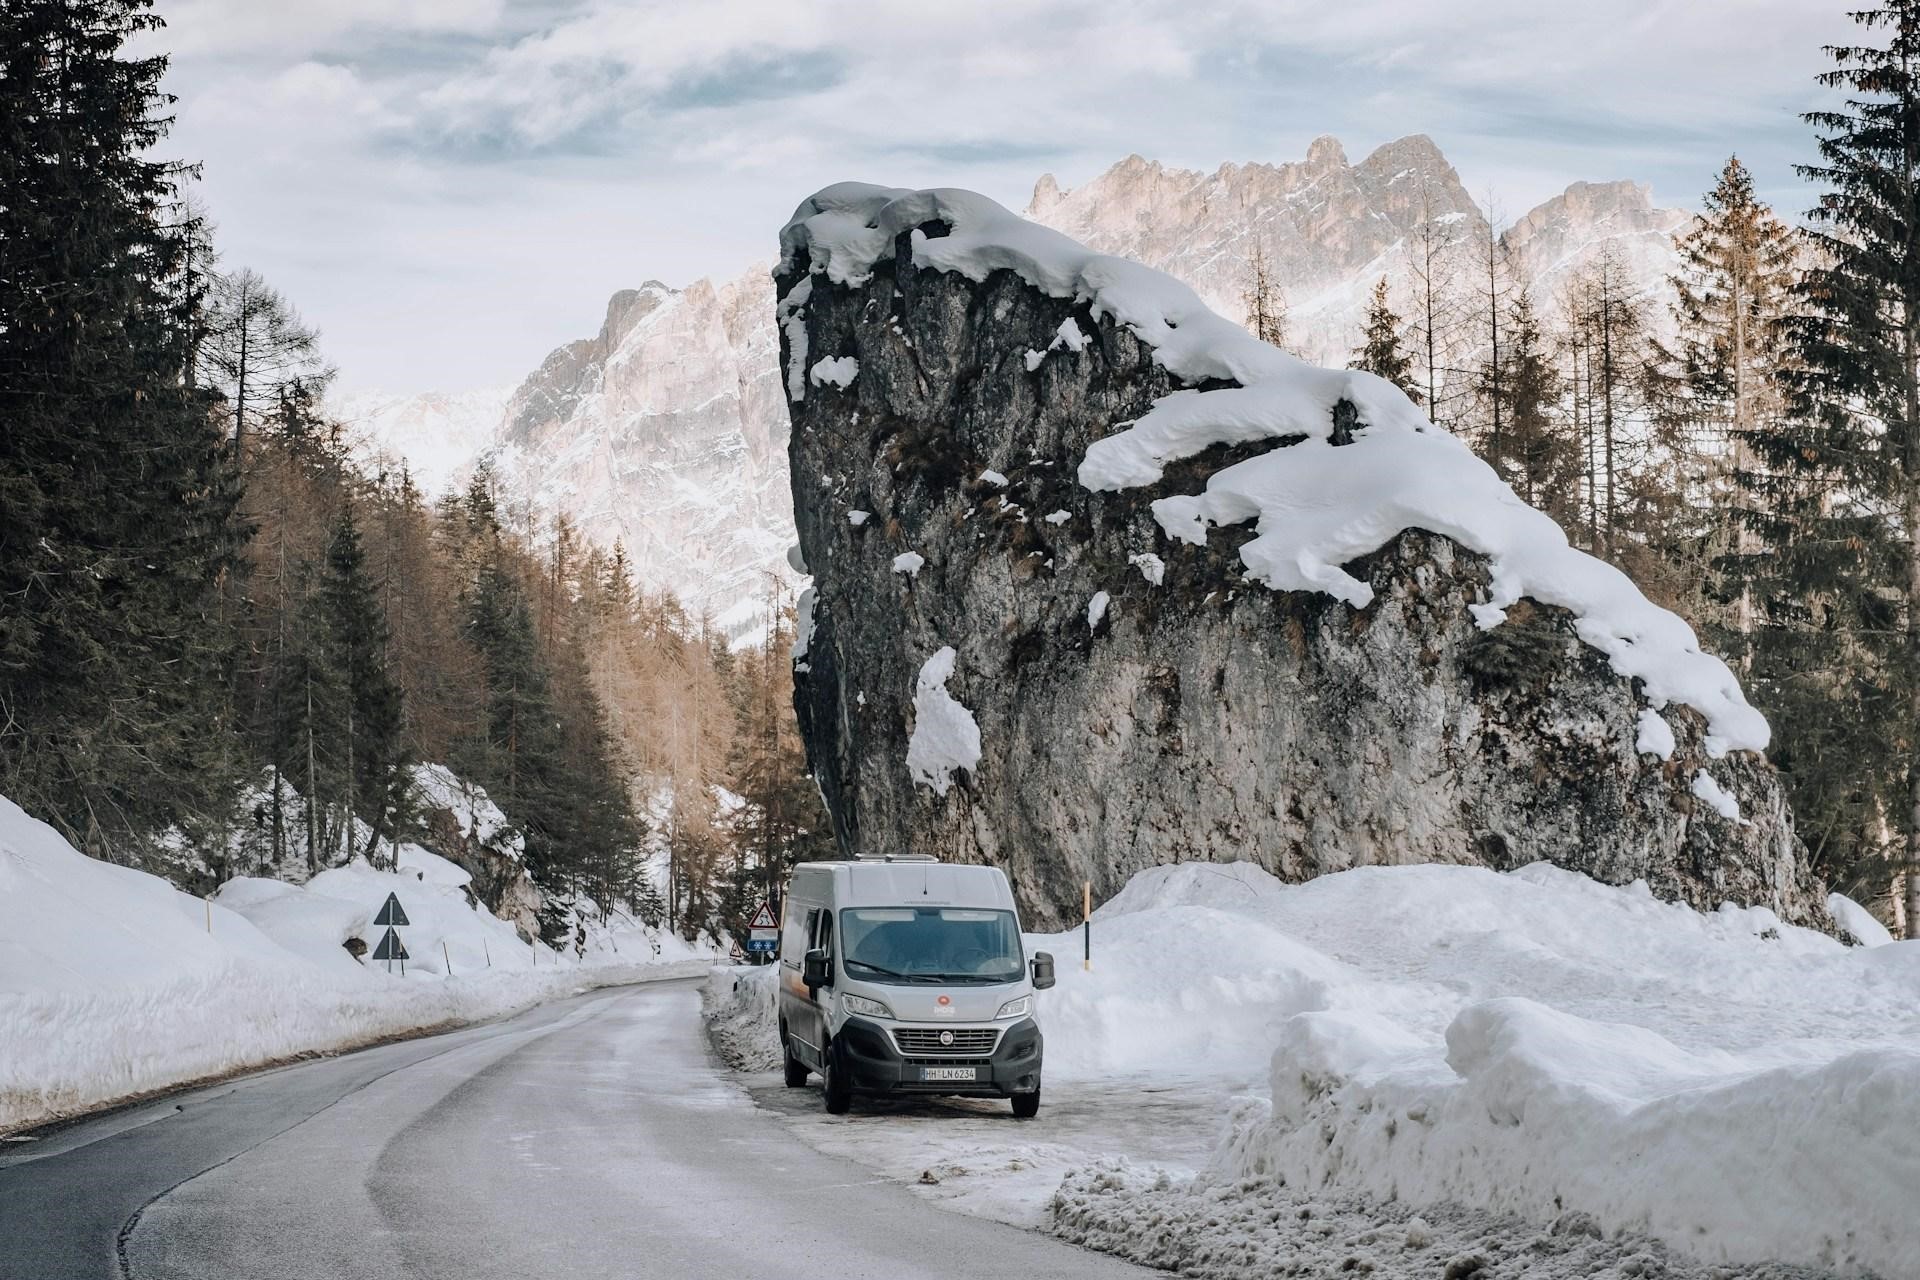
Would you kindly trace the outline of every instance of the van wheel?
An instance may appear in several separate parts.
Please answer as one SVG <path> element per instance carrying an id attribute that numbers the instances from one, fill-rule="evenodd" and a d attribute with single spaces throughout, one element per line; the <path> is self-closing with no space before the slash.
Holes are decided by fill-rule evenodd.
<path id="1" fill-rule="evenodd" d="M 844 1068 L 838 1064 L 840 1054 L 837 1044 L 829 1044 L 825 1057 L 825 1068 L 822 1072 L 824 1106 L 827 1113 L 837 1115 L 846 1114 L 850 1109 L 852 1098 L 851 1080 Z"/>
<path id="2" fill-rule="evenodd" d="M 1011 1096 L 1011 1105 L 1013 1114 L 1016 1118 L 1029 1119 L 1037 1115 L 1039 1109 L 1041 1096 L 1040 1092 L 1037 1088 L 1034 1092 L 1025 1094 L 1015 1094 Z"/>
<path id="3" fill-rule="evenodd" d="M 793 1055 L 784 1022 L 780 1027 L 780 1035 L 783 1051 L 784 1084 L 789 1088 L 797 1088 L 806 1085 L 810 1069 Z"/>

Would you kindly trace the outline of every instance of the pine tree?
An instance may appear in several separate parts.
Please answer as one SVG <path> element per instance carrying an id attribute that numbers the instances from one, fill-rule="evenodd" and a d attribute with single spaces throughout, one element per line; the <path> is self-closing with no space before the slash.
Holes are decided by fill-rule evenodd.
<path id="1" fill-rule="evenodd" d="M 1870 876 L 1881 823 L 1893 830 L 1895 856 L 1907 870 L 1907 935 L 1920 938 L 1920 601 L 1920 82 L 1920 0 L 1889 0 L 1852 15 L 1880 43 L 1828 48 L 1834 67 L 1819 79 L 1843 98 L 1839 106 L 1805 116 L 1818 132 L 1819 162 L 1800 171 L 1825 190 L 1810 216 L 1815 259 L 1799 290 L 1800 310 L 1788 323 L 1794 358 L 1785 376 L 1791 411 L 1751 435 L 1756 464 L 1745 483 L 1765 516 L 1754 522 L 1768 554 L 1746 576 L 1758 612 L 1753 665 L 1775 723 L 1794 727 L 1779 755 L 1815 849 L 1837 883 L 1849 887 Z"/>
<path id="2" fill-rule="evenodd" d="M 151 157 L 171 123 L 159 85 L 165 59 L 123 56 L 125 42 L 160 25 L 144 0 L 12 0 L 0 8 L 0 446 L 0 790 L 92 851 L 122 848 L 167 826 L 217 822 L 235 789 L 223 673 L 232 651 L 217 588 L 245 541 L 232 470 L 207 403 L 186 379 L 200 296 L 187 277 L 191 238 L 178 215 L 182 167 Z"/>
<path id="3" fill-rule="evenodd" d="M 1565 428 L 1559 410 L 1564 389 L 1526 290 L 1520 289 L 1510 299 L 1505 329 L 1504 370 L 1501 393 L 1505 407 L 1501 451 L 1490 460 L 1526 502 L 1546 512 L 1565 525 L 1578 520 L 1579 450 Z"/>
<path id="4" fill-rule="evenodd" d="M 1258 340 L 1284 350 L 1288 349 L 1288 312 L 1285 294 L 1276 277 L 1263 245 L 1256 238 L 1248 258 L 1246 280 L 1241 294 L 1246 316 L 1246 327 Z"/>
<path id="5" fill-rule="evenodd" d="M 346 849 L 347 854 L 374 857 L 383 838 L 391 845 L 404 814 L 410 784 L 403 740 L 403 694 L 387 670 L 389 633 L 376 584 L 369 575 L 359 530 L 350 505 L 344 505 L 336 521 L 328 550 L 321 599 L 332 666 L 344 695 L 340 701 L 345 723 L 334 728 L 343 745 L 346 817 L 359 816 L 370 827 L 367 847 Z M 353 838 L 353 823 L 343 819 L 343 831 L 349 844 Z"/>
<path id="6" fill-rule="evenodd" d="M 317 333 L 303 322 L 290 303 L 253 270 L 243 269 L 213 278 L 203 327 L 195 339 L 192 370 L 202 384 L 217 389 L 226 397 L 235 455 L 245 461 L 247 432 L 297 382 L 311 395 L 324 387 L 334 373 L 319 356 Z"/>
<path id="7" fill-rule="evenodd" d="M 1416 406 L 1422 403 L 1422 394 L 1412 377 L 1413 356 L 1403 348 L 1400 319 L 1391 308 L 1387 280 L 1383 276 L 1373 289 L 1366 317 L 1364 341 L 1354 352 L 1349 367 L 1375 374 L 1386 379 L 1404 392 Z"/>
<path id="8" fill-rule="evenodd" d="M 1659 418 L 1679 447 L 1675 481 L 1692 507 L 1713 517 L 1701 534 L 1707 547 L 1701 580 L 1703 620 L 1712 624 L 1719 647 L 1745 666 L 1753 623 L 1752 593 L 1741 582 L 1746 570 L 1729 567 L 1760 553 L 1755 527 L 1766 516 L 1752 507 L 1737 477 L 1754 471 L 1751 440 L 1756 430 L 1769 429 L 1785 409 L 1781 375 L 1786 363 L 1783 322 L 1795 281 L 1797 250 L 1793 235 L 1754 194 L 1751 176 L 1737 158 L 1729 159 L 1696 224 L 1675 240 L 1681 268 L 1672 278 L 1677 339 L 1654 342 L 1654 390 Z"/>
<path id="9" fill-rule="evenodd" d="M 1442 213 L 1433 187 L 1423 176 L 1420 188 L 1422 218 L 1414 230 L 1409 250 L 1412 331 L 1410 337 L 1422 396 L 1417 402 L 1425 407 L 1431 422 L 1443 422 L 1443 401 L 1450 398 L 1447 385 L 1460 319 L 1455 287 L 1458 248 L 1457 221 L 1451 214 Z"/>

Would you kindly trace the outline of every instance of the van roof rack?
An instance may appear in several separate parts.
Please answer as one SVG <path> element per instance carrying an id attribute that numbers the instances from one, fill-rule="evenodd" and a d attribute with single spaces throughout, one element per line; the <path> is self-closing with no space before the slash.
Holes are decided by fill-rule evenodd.
<path id="1" fill-rule="evenodd" d="M 934 855 L 922 853 L 857 853 L 854 861 L 865 862 L 885 862 L 938 863 L 939 859 Z"/>

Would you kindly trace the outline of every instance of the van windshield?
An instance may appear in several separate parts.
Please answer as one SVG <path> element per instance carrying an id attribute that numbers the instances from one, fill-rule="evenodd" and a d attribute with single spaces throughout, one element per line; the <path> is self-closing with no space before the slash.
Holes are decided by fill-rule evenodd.
<path id="1" fill-rule="evenodd" d="M 997 984 L 1018 981 L 1023 975 L 1023 954 L 1015 917 L 1012 911 L 942 907 L 843 908 L 840 926 L 843 962 L 852 976 L 876 982 Z"/>

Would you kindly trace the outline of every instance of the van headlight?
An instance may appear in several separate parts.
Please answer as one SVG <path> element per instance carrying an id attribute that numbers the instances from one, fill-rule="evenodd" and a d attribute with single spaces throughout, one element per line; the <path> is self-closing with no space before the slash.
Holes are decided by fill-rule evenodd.
<path id="1" fill-rule="evenodd" d="M 1033 1005 L 1033 997 L 1029 995 L 1023 995 L 1004 1003 L 995 1015 L 997 1019 L 1013 1018 L 1026 1016 L 1031 1013 Z"/>
<path id="2" fill-rule="evenodd" d="M 888 1006 L 879 1001 L 851 993 L 843 993 L 841 997 L 843 1011 L 849 1014 L 886 1019 L 893 1019 L 894 1015 Z"/>

